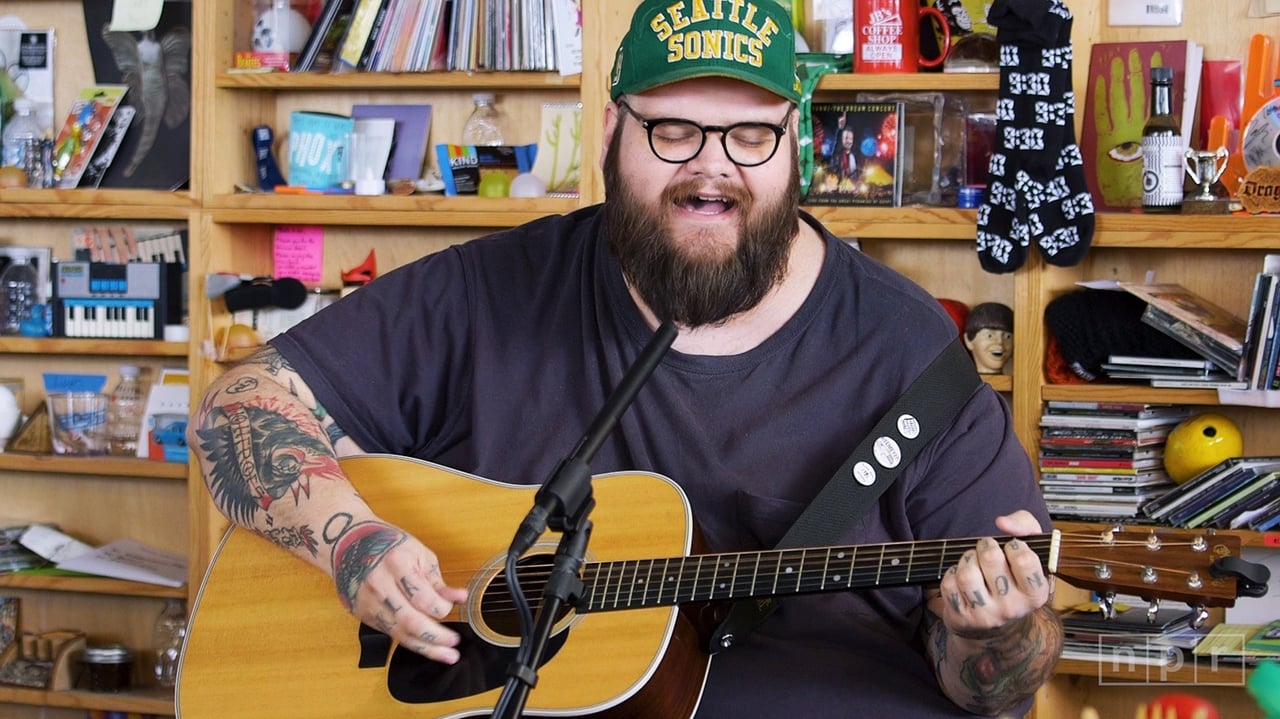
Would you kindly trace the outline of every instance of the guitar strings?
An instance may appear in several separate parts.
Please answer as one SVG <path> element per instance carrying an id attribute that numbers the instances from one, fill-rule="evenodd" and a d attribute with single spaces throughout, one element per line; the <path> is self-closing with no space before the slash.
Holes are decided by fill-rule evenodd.
<path id="1" fill-rule="evenodd" d="M 683 556 L 658 559 L 613 560 L 587 564 L 583 573 L 588 611 L 677 604 L 768 595 L 896 586 L 940 579 L 944 571 L 972 548 L 975 540 L 966 538 L 849 546 Z M 1130 539 L 1125 533 L 1097 535 L 1090 533 L 1062 533 L 1059 551 L 1149 546 L 1145 536 Z M 527 594 L 540 594 L 550 576 L 550 568 L 544 565 L 519 571 Z M 481 608 L 487 611 L 506 611 L 515 605 L 504 589 L 489 589 Z M 1052 546 L 1051 533 L 1022 538 L 1044 559 Z M 739 570 L 744 558 L 755 559 L 751 577 L 739 576 L 739 571 L 730 572 L 720 582 L 714 569 L 723 566 Z M 1095 567 L 1099 560 L 1066 556 L 1059 559 L 1059 567 Z M 768 587 L 755 592 L 756 569 L 762 564 L 773 565 L 765 570 Z M 1161 533 L 1161 547 L 1192 546 L 1192 540 L 1174 540 Z M 1107 563 L 1118 568 L 1146 567 L 1142 563 L 1111 560 Z M 830 575 L 833 556 L 849 571 Z M 1160 571 L 1179 576 L 1190 576 L 1192 571 L 1165 567 Z M 751 589 L 743 594 L 735 590 L 737 581 L 751 582 Z M 505 572 L 494 576 L 494 585 L 505 585 Z M 660 564 L 662 569 L 656 589 L 651 579 Z M 786 591 L 778 591 L 780 581 Z"/>

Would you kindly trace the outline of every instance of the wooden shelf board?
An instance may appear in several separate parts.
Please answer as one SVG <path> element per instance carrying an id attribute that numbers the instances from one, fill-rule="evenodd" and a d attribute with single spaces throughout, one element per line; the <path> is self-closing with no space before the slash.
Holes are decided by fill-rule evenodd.
<path id="1" fill-rule="evenodd" d="M 53 354 L 89 356 L 176 357 L 187 358 L 189 347 L 186 342 L 170 342 L 159 340 L 133 340 L 77 338 L 32 338 L 7 336 L 0 338 L 0 354 Z"/>
<path id="2" fill-rule="evenodd" d="M 536 89 L 559 88 L 573 89 L 581 86 L 581 75 L 562 76 L 555 73 L 525 72 L 441 72 L 407 73 L 372 72 L 345 74 L 317 73 L 239 73 L 223 71 L 215 77 L 215 86 L 222 89 L 275 90 L 325 90 L 342 91 L 384 89 L 410 90 L 491 88 L 498 89 Z M 842 73 L 823 76 L 818 83 L 821 91 L 863 90 L 908 91 L 933 90 L 968 91 L 998 91 L 1000 75 L 993 73 L 930 73 L 864 74 Z"/>
<path id="3" fill-rule="evenodd" d="M 1108 401 L 1132 401 L 1154 403 L 1201 405 L 1220 405 L 1217 391 L 1212 389 L 1176 389 L 1156 388 L 1140 385 L 1106 384 L 1072 385 L 1041 385 L 1041 400 L 1085 400 Z"/>
<path id="4" fill-rule="evenodd" d="M 1280 249 L 1280 234 L 1276 230 L 1280 215 L 1151 215 L 1136 213 L 1098 213 L 1092 247 L 1127 247 L 1166 250 L 1193 249 Z"/>
<path id="5" fill-rule="evenodd" d="M 188 463 L 155 461 L 123 457 L 99 456 L 70 456 L 26 454 L 12 452 L 0 452 L 0 471 L 20 471 L 85 475 L 117 476 L 135 478 L 186 480 L 188 473 Z"/>
<path id="6" fill-rule="evenodd" d="M 865 239 L 941 239 L 971 242 L 975 240 L 976 211 L 951 207 L 937 207 L 915 206 L 897 208 L 878 207 L 806 206 L 805 210 L 812 214 L 837 236 Z"/>
<path id="7" fill-rule="evenodd" d="M 383 89 L 406 90 L 495 89 L 522 90 L 557 88 L 575 89 L 580 87 L 580 75 L 562 76 L 557 73 L 533 72 L 431 72 L 410 73 L 368 72 L 342 74 L 320 73 L 237 73 L 223 71 L 214 78 L 215 87 L 224 89 L 306 91 L 322 90 L 346 92 L 356 90 L 362 91 Z"/>
<path id="8" fill-rule="evenodd" d="M 553 214 L 572 212 L 580 206 L 577 198 L 545 198 L 497 200 L 475 197 L 446 197 L 435 195 L 360 197 L 345 195 L 278 195 L 266 193 L 240 193 L 215 196 L 206 206 L 213 221 L 226 224 L 277 224 L 298 222 L 298 213 L 304 212 L 308 223 L 353 226 L 510 227 Z"/>
<path id="9" fill-rule="evenodd" d="M 1241 665 L 1219 662 L 1216 667 L 1208 662 L 1192 662 L 1187 649 L 1187 660 L 1180 666 L 1165 667 L 1138 665 L 1114 668 L 1110 662 L 1099 663 L 1085 660 L 1062 659 L 1056 667 L 1055 674 L 1092 677 L 1116 686 L 1128 683 L 1136 685 L 1167 684 L 1173 686 L 1191 684 L 1230 686 L 1243 687 L 1248 674 L 1248 668 Z"/>
<path id="10" fill-rule="evenodd" d="M 144 689 L 120 693 L 93 692 L 76 690 L 66 691 L 49 691 L 23 688 L 14 686 L 0 685 L 0 703 L 14 703 L 18 704 L 92 710 L 134 712 L 167 716 L 176 716 L 173 693 L 169 690 Z"/>
<path id="11" fill-rule="evenodd" d="M 47 190 L 18 188 L 0 190 L 0 218 L 49 219 L 149 219 L 186 221 L 195 204 L 191 194 L 186 191 L 173 192 L 146 190 Z"/>
<path id="12" fill-rule="evenodd" d="M 1013 377 L 1009 375 L 983 374 L 980 378 L 999 392 L 1012 392 L 1014 388 L 1013 385 Z"/>
<path id="13" fill-rule="evenodd" d="M 819 79 L 818 90 L 825 91 L 875 90 L 901 92 L 934 90 L 945 91 L 997 91 L 999 87 L 999 72 L 986 73 L 840 73 L 824 75 Z"/>
<path id="14" fill-rule="evenodd" d="M 101 577 L 57 576 L 38 574 L 9 573 L 0 575 L 0 588 L 127 596 L 136 597 L 187 599 L 187 587 L 173 587 Z"/>

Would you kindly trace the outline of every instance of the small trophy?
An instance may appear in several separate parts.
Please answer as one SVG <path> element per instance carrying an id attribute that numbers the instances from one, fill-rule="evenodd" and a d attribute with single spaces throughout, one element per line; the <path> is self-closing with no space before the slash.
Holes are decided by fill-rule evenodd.
<path id="1" fill-rule="evenodd" d="M 1183 165 L 1185 170 L 1197 187 L 1197 193 L 1184 197 L 1181 210 L 1183 214 L 1223 214 L 1227 212 L 1229 203 L 1225 193 L 1221 191 L 1221 187 L 1216 184 L 1226 169 L 1229 153 L 1226 147 L 1220 147 L 1215 151 L 1199 151 L 1191 149 L 1185 150 Z"/>

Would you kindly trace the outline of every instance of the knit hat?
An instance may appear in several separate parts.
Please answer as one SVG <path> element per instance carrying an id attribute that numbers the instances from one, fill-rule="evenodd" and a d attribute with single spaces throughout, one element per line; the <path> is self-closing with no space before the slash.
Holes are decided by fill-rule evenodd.
<path id="1" fill-rule="evenodd" d="M 1101 289 L 1084 289 L 1063 294 L 1049 302 L 1044 313 L 1045 325 L 1050 335 L 1056 339 L 1063 359 L 1075 374 L 1090 382 L 1104 376 L 1102 364 L 1108 361 L 1110 355 L 1125 355 L 1178 358 L 1198 358 L 1194 352 L 1142 321 L 1141 317 L 1147 305 L 1145 301 L 1126 292 Z"/>
<path id="2" fill-rule="evenodd" d="M 637 93 L 678 81 L 702 77 L 726 77 L 748 82 L 793 102 L 800 101 L 801 89 L 796 70 L 794 29 L 788 11 L 776 0 L 750 0 L 741 3 L 716 0 L 644 0 L 633 16 L 631 26 L 618 47 L 611 75 L 611 98 Z"/>

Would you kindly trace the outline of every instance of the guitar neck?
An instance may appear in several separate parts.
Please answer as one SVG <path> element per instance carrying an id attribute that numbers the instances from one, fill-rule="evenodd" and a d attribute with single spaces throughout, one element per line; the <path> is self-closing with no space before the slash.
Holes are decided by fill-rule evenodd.
<path id="1" fill-rule="evenodd" d="M 583 613 L 696 603 L 936 583 L 978 540 L 966 538 L 832 547 L 783 549 L 753 552 L 699 555 L 661 559 L 628 560 L 593 563 L 584 566 L 582 577 L 587 590 L 577 609 Z M 1055 570 L 1059 540 L 1057 531 L 1019 538 L 1035 551 L 1050 572 Z"/>

